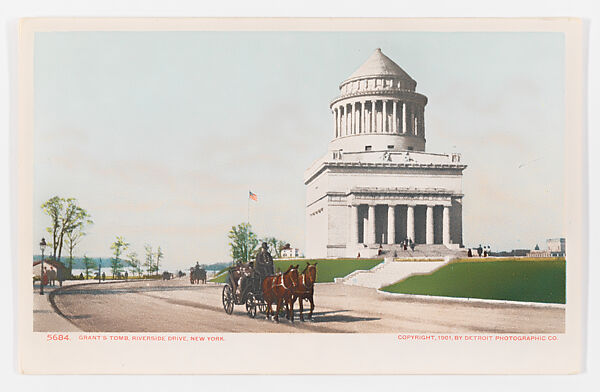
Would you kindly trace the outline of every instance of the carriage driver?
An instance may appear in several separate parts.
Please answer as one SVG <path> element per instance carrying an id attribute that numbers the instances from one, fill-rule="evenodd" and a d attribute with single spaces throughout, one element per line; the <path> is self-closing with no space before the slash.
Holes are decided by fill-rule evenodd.
<path id="1" fill-rule="evenodd" d="M 264 278 L 270 275 L 274 275 L 274 270 L 273 259 L 268 250 L 268 244 L 265 242 L 263 242 L 261 247 L 258 252 L 256 256 L 255 268 L 255 272 L 261 284 Z"/>

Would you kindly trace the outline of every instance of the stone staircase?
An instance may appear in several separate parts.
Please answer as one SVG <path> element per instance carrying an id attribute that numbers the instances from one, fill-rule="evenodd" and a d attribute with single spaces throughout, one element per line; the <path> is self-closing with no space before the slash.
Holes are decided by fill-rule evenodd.
<path id="1" fill-rule="evenodd" d="M 453 257 L 448 256 L 442 261 L 429 261 L 426 259 L 411 261 L 393 261 L 393 257 L 386 257 L 382 263 L 367 271 L 361 270 L 355 271 L 343 278 L 335 279 L 336 283 L 374 288 L 378 289 L 385 286 L 392 284 L 413 275 L 430 273 L 449 262 Z"/>
<path id="2" fill-rule="evenodd" d="M 386 257 L 409 258 L 436 257 L 442 258 L 449 256 L 453 258 L 460 257 L 467 257 L 467 250 L 463 248 L 451 249 L 441 244 L 421 244 L 415 245 L 414 250 L 411 250 L 409 246 L 407 250 L 403 250 L 402 245 L 386 245 L 381 246 L 383 247 L 383 255 Z"/>

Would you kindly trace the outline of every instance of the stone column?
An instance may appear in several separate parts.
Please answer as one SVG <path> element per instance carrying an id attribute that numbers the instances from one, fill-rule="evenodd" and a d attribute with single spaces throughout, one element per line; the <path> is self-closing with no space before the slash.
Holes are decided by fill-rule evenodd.
<path id="1" fill-rule="evenodd" d="M 415 238 L 414 210 L 414 206 L 408 204 L 407 209 L 407 231 L 406 229 L 407 237 L 416 243 Z"/>
<path id="2" fill-rule="evenodd" d="M 393 133 L 397 133 L 398 132 L 397 125 L 397 102 L 395 99 L 393 102 L 393 113 L 392 118 L 393 124 L 392 131 Z"/>
<path id="3" fill-rule="evenodd" d="M 376 101 L 374 100 L 370 102 L 372 103 L 372 105 L 371 124 L 370 134 L 376 132 Z"/>
<path id="4" fill-rule="evenodd" d="M 356 130 L 356 115 L 355 102 L 352 102 L 351 107 L 352 112 L 351 115 L 351 123 L 350 134 L 354 134 L 356 133 L 355 128 Z"/>
<path id="5" fill-rule="evenodd" d="M 429 205 L 427 205 L 426 216 L 426 244 L 433 244 L 434 242 L 434 229 L 433 210 L 433 206 Z"/>
<path id="6" fill-rule="evenodd" d="M 389 205 L 388 206 L 388 217 L 387 238 L 387 243 L 390 244 L 394 244 L 395 242 L 395 205 L 391 204 Z"/>
<path id="7" fill-rule="evenodd" d="M 358 231 L 359 227 L 358 220 L 358 205 L 350 205 L 349 234 L 350 232 L 349 239 L 349 246 L 356 246 L 358 243 L 359 235 Z"/>
<path id="8" fill-rule="evenodd" d="M 337 129 L 338 137 L 341 137 L 342 135 L 342 119 L 341 106 L 338 106 L 337 111 L 338 128 Z"/>
<path id="9" fill-rule="evenodd" d="M 360 133 L 364 134 L 366 129 L 366 124 L 365 115 L 366 113 L 365 106 L 366 101 L 361 101 L 361 114 Z"/>
<path id="10" fill-rule="evenodd" d="M 332 110 L 333 118 L 333 122 L 334 138 L 337 138 L 337 112 L 335 108 Z"/>
<path id="11" fill-rule="evenodd" d="M 446 246 L 450 244 L 450 207 L 448 206 L 444 206 L 443 209 L 443 238 L 442 242 Z"/>
<path id="12" fill-rule="evenodd" d="M 375 205 L 373 204 L 369 204 L 368 211 L 368 239 L 367 244 L 374 244 L 376 241 L 376 233 L 375 212 Z"/>
<path id="13" fill-rule="evenodd" d="M 402 132 L 404 135 L 407 131 L 406 122 L 406 103 L 403 102 L 402 105 L 402 120 L 401 118 L 402 124 Z"/>
<path id="14" fill-rule="evenodd" d="M 388 132 L 387 110 L 387 100 L 382 100 L 382 106 L 383 104 L 382 111 L 382 133 L 386 133 Z"/>

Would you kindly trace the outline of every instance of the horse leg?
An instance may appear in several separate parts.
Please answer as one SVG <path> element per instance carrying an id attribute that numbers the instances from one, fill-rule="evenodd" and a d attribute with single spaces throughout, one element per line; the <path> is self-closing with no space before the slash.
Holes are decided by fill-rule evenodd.
<path id="1" fill-rule="evenodd" d="M 299 298 L 298 296 L 299 302 L 299 316 L 301 321 L 304 322 L 303 309 L 303 298 L 301 295 Z"/>
<path id="2" fill-rule="evenodd" d="M 276 311 L 274 318 L 275 322 L 279 323 L 279 314 L 281 307 L 282 303 L 282 299 L 281 298 L 277 298 L 277 302 Z"/>
<path id="3" fill-rule="evenodd" d="M 293 305 L 294 303 L 293 298 L 291 295 L 288 300 L 289 306 L 288 312 L 289 318 L 292 323 L 294 322 L 294 318 Z"/>
<path id="4" fill-rule="evenodd" d="M 310 308 L 309 319 L 312 320 L 312 318 L 314 307 L 313 294 L 309 295 L 308 299 L 310 303 Z"/>

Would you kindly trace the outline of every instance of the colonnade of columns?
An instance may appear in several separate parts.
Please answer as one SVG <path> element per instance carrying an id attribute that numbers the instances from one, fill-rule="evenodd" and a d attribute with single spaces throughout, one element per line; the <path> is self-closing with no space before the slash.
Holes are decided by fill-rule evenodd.
<path id="1" fill-rule="evenodd" d="M 368 204 L 368 216 L 365 218 L 367 227 L 364 233 L 363 243 L 370 244 L 380 243 L 376 237 L 376 216 L 375 212 L 376 204 Z M 387 210 L 387 244 L 394 244 L 396 236 L 396 204 L 386 204 Z M 359 241 L 359 229 L 360 225 L 359 218 L 359 205 L 351 205 L 350 210 L 350 244 L 357 244 Z M 434 204 L 426 204 L 425 223 L 425 244 L 434 244 Z M 406 205 L 406 238 L 415 241 L 415 205 Z M 447 205 L 443 205 L 442 220 L 442 243 L 446 245 L 450 245 L 450 207 Z"/>
<path id="2" fill-rule="evenodd" d="M 391 133 L 424 136 L 424 111 L 423 107 L 412 102 L 406 102 L 390 99 L 382 100 L 367 100 L 359 101 L 338 105 L 332 108 L 334 123 L 334 134 L 336 138 L 350 135 L 374 133 Z"/>

